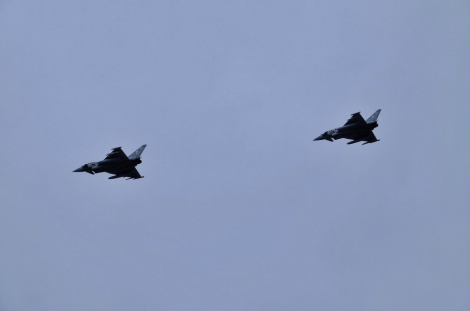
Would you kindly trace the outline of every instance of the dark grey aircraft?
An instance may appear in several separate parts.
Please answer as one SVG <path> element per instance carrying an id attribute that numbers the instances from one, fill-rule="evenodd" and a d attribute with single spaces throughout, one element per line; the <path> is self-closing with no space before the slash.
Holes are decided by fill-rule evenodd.
<path id="1" fill-rule="evenodd" d="M 327 140 L 333 142 L 333 138 L 335 140 L 343 138 L 349 139 L 353 140 L 347 143 L 349 144 L 353 144 L 364 140 L 363 146 L 364 144 L 373 143 L 379 141 L 372 132 L 374 128 L 378 127 L 377 119 L 382 109 L 379 109 L 366 120 L 361 116 L 360 112 L 352 114 L 350 118 L 343 126 L 327 131 L 321 135 L 314 139 L 314 141 L 323 140 Z"/>
<path id="2" fill-rule="evenodd" d="M 107 154 L 106 158 L 104 160 L 97 162 L 92 162 L 88 163 L 73 171 L 74 172 L 86 172 L 91 174 L 105 172 L 116 175 L 107 178 L 112 179 L 123 177 L 129 177 L 126 179 L 136 179 L 143 178 L 136 169 L 135 167 L 142 162 L 140 158 L 142 153 L 147 145 L 143 145 L 128 157 L 122 150 L 121 147 L 113 148 L 111 153 Z"/>

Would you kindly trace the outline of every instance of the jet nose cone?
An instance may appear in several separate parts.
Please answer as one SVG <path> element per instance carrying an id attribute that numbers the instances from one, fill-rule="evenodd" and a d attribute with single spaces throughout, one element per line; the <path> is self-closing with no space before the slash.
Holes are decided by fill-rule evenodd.
<path id="1" fill-rule="evenodd" d="M 83 172 L 82 167 L 79 168 L 73 171 L 74 172 Z"/>
<path id="2" fill-rule="evenodd" d="M 322 140 L 323 139 L 323 135 L 322 135 L 318 136 L 318 137 L 313 140 L 315 141 Z"/>

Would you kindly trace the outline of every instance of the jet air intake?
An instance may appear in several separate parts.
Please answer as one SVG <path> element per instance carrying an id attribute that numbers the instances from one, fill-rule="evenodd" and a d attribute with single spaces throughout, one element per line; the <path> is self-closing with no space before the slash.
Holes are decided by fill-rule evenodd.
<path id="1" fill-rule="evenodd" d="M 85 164 L 85 166 L 84 164 L 82 168 L 83 170 L 84 171 L 88 173 L 93 174 L 95 173 L 93 172 L 91 166 L 87 164 Z"/>

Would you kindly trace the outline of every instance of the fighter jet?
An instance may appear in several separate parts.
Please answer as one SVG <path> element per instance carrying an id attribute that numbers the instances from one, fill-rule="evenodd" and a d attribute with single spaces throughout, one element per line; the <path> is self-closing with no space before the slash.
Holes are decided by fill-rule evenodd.
<path id="1" fill-rule="evenodd" d="M 144 144 L 138 149 L 128 157 L 122 150 L 121 147 L 112 148 L 112 152 L 108 154 L 104 160 L 97 162 L 92 162 L 88 163 L 73 171 L 74 172 L 86 172 L 91 174 L 105 172 L 115 175 L 108 178 L 109 179 L 114 179 L 122 177 L 129 177 L 126 179 L 136 179 L 143 178 L 136 169 L 135 167 L 142 162 L 140 158 L 142 153 L 147 145 Z"/>
<path id="2" fill-rule="evenodd" d="M 341 127 L 336 128 L 325 132 L 316 138 L 315 137 L 314 141 L 323 140 L 327 140 L 333 142 L 333 138 L 335 140 L 344 138 L 353 140 L 346 144 L 352 144 L 363 141 L 366 142 L 361 145 L 363 145 L 379 141 L 372 132 L 374 128 L 378 127 L 377 119 L 382 109 L 379 109 L 366 120 L 361 116 L 360 112 L 352 114 L 349 120 Z"/>

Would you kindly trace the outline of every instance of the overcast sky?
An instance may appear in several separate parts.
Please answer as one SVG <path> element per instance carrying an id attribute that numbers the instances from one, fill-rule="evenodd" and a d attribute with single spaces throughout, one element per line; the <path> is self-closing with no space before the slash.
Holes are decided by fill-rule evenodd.
<path id="1" fill-rule="evenodd" d="M 165 310 L 426 310 L 470 310 L 470 127 L 470 3 L 466 1 L 139 1 L 101 0 L 69 1 L 2 0 L 0 10 L 0 311 Z M 108 180 L 108 173 L 93 175 L 71 172 L 87 162 L 100 160 L 118 145 L 128 154 L 147 143 L 138 171 L 146 178 L 137 180 Z M 343 125 L 352 113 L 360 111 L 365 119 L 378 109 L 383 109 L 375 133 L 380 142 L 367 145 L 312 140 L 326 130 Z"/>

